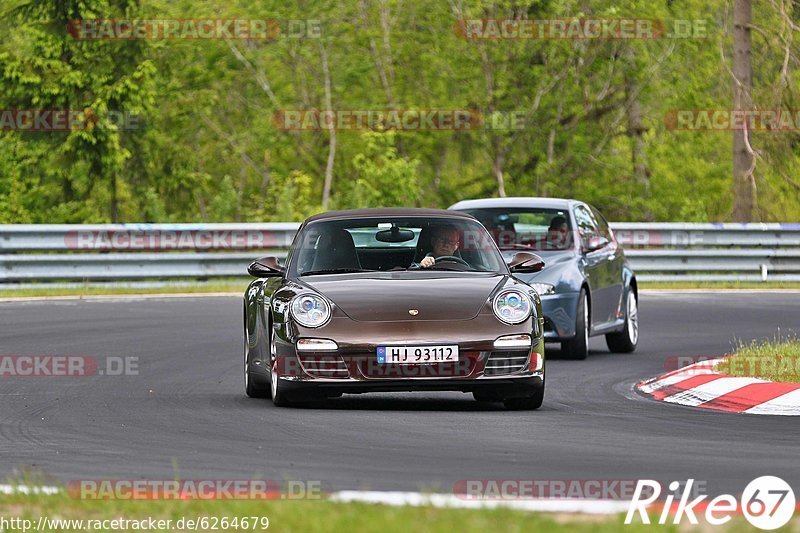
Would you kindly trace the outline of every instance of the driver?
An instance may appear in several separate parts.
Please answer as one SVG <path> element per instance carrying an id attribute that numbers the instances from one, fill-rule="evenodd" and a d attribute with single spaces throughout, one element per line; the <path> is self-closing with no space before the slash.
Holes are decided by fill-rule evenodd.
<path id="1" fill-rule="evenodd" d="M 459 233 L 455 227 L 451 226 L 440 226 L 435 228 L 431 235 L 431 246 L 432 252 L 428 253 L 419 263 L 420 268 L 428 268 L 432 266 L 436 263 L 436 258 L 440 258 L 446 256 L 454 256 L 460 244 Z"/>
<path id="2" fill-rule="evenodd" d="M 556 215 L 551 219 L 546 238 L 547 245 L 548 249 L 558 249 L 563 247 L 567 244 L 569 236 L 569 229 L 567 219 L 561 215 Z"/>

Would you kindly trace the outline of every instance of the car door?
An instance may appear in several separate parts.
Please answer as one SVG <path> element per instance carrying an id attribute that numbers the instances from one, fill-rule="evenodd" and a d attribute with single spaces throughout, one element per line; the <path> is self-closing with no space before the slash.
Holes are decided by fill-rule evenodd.
<path id="1" fill-rule="evenodd" d="M 614 305 L 614 294 L 609 257 L 611 253 L 608 246 L 594 250 L 587 249 L 587 245 L 594 239 L 602 237 L 598 224 L 590 209 L 585 204 L 576 204 L 573 210 L 577 226 L 580 242 L 584 273 L 587 278 L 591 292 L 591 321 L 593 329 L 603 325 L 611 320 L 612 312 Z"/>
<path id="2" fill-rule="evenodd" d="M 624 255 L 605 217 L 593 206 L 589 206 L 598 227 L 600 235 L 609 241 L 606 258 L 608 268 L 609 298 L 611 307 L 610 312 L 609 321 L 613 321 L 623 316 L 622 302 L 624 287 Z"/>

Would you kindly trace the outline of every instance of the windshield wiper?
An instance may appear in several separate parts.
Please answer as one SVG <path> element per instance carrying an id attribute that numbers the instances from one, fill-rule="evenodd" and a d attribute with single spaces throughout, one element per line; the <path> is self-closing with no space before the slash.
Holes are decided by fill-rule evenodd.
<path id="1" fill-rule="evenodd" d="M 347 268 L 337 268 L 333 269 L 325 269 L 315 270 L 306 272 L 299 274 L 302 276 L 314 275 L 331 274 L 349 273 L 368 272 L 377 272 L 374 270 L 365 269 Z"/>

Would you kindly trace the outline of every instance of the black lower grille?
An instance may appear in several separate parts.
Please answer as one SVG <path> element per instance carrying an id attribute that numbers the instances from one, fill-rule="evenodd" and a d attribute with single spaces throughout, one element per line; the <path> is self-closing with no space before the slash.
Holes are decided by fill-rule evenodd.
<path id="1" fill-rule="evenodd" d="M 528 363 L 529 357 L 529 351 L 516 350 L 514 351 L 493 351 L 487 361 L 484 371 L 484 376 L 495 376 L 515 373 L 524 369 Z"/>
<path id="2" fill-rule="evenodd" d="M 336 355 L 308 355 L 304 354 L 298 356 L 301 364 L 305 372 L 313 377 L 326 378 L 345 378 L 349 377 L 349 372 L 347 366 L 340 356 Z"/>

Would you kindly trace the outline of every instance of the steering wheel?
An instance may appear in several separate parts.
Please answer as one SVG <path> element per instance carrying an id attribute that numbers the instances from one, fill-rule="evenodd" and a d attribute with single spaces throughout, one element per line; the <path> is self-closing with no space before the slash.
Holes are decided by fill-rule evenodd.
<path id="1" fill-rule="evenodd" d="M 456 256 L 450 256 L 445 256 L 435 257 L 435 262 L 438 263 L 441 261 L 446 261 L 458 263 L 469 268 L 471 265 L 461 258 Z"/>

